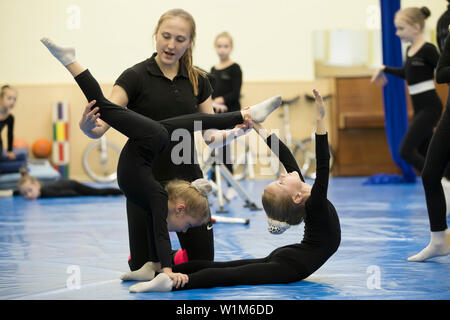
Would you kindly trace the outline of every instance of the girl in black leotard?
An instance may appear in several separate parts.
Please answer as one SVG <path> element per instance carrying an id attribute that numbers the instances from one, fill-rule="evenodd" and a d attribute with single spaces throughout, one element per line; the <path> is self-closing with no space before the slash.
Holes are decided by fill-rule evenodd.
<path id="1" fill-rule="evenodd" d="M 304 238 L 300 243 L 289 245 L 276 249 L 265 258 L 240 260 L 226 262 L 192 261 L 174 266 L 174 271 L 188 274 L 188 279 L 180 284 L 176 284 L 163 274 L 157 275 L 153 280 L 136 284 L 130 287 L 130 292 L 167 291 L 222 286 L 288 283 L 302 280 L 316 271 L 336 252 L 339 246 L 341 237 L 340 224 L 335 208 L 327 198 L 327 194 L 329 171 L 329 153 L 327 135 L 324 125 L 324 108 L 322 98 L 315 89 L 317 105 L 316 155 L 317 167 L 317 177 L 312 187 L 305 183 L 299 168 L 291 152 L 274 134 L 267 136 L 267 132 L 259 125 L 255 123 L 255 129 L 277 155 L 288 173 L 269 185 L 264 191 L 263 202 L 268 218 L 270 232 L 277 234 L 284 232 L 290 225 L 299 224 L 304 218 L 305 226 Z M 288 210 L 274 211 L 272 207 L 277 206 L 285 202 L 284 209 L 291 208 Z M 266 193 L 270 194 L 268 203 Z"/>
<path id="2" fill-rule="evenodd" d="M 429 245 L 420 252 L 412 257 L 408 258 L 409 261 L 424 261 L 433 257 L 446 255 L 450 253 L 450 232 L 448 232 L 446 218 L 446 201 L 441 181 L 446 167 L 450 162 L 450 96 L 449 96 L 444 114 L 431 140 L 427 154 L 425 164 L 422 175 L 422 180 L 424 188 L 430 224 L 431 238 Z M 436 72 L 436 79 L 438 83 L 450 83 L 450 40 L 448 36 L 447 38 L 439 60 Z"/>
<path id="3" fill-rule="evenodd" d="M 108 196 L 123 195 L 122 191 L 116 188 L 95 188 L 71 179 L 61 179 L 49 182 L 41 182 L 34 177 L 29 175 L 27 169 L 23 168 L 20 170 L 21 176 L 18 182 L 18 189 L 20 190 L 14 192 L 15 195 L 21 195 L 28 200 L 34 200 L 38 198 L 74 197 L 81 196 Z"/>
<path id="4" fill-rule="evenodd" d="M 372 78 L 372 82 L 382 86 L 387 82 L 384 73 L 388 73 L 406 80 L 414 109 L 414 115 L 411 123 L 402 141 L 400 149 L 400 156 L 417 170 L 420 175 L 422 171 L 426 157 L 420 151 L 420 146 L 432 136 L 433 130 L 442 114 L 442 103 L 435 89 L 434 82 L 434 73 L 439 57 L 438 49 L 432 44 L 425 41 L 423 33 L 425 20 L 430 15 L 430 11 L 425 7 L 419 8 L 406 8 L 401 10 L 396 13 L 394 23 L 397 30 L 396 34 L 403 41 L 412 43 L 407 49 L 406 60 L 402 68 L 397 68 L 384 66 L 378 70 Z"/>
<path id="5" fill-rule="evenodd" d="M 250 118 L 257 122 L 261 122 L 281 104 L 281 97 L 277 96 L 242 111 L 228 113 L 221 115 L 197 113 L 164 120 L 158 122 L 144 116 L 129 109 L 113 104 L 104 97 L 99 85 L 87 69 L 83 68 L 75 59 L 75 49 L 56 46 L 47 38 L 40 40 L 74 77 L 87 99 L 93 103 L 95 117 L 99 117 L 109 125 L 128 137 L 128 144 L 139 157 L 134 159 L 134 174 L 122 175 L 118 171 L 118 184 L 128 199 L 148 212 L 146 217 L 148 228 L 148 233 L 153 239 L 149 254 L 150 258 L 149 263 L 154 269 L 164 273 L 175 283 L 179 284 L 187 275 L 172 272 L 171 246 L 168 231 L 184 232 L 191 227 L 201 225 L 209 218 L 208 213 L 209 206 L 205 195 L 201 192 L 191 196 L 189 192 L 183 193 L 179 191 L 182 187 L 171 187 L 174 183 L 178 185 L 187 184 L 185 189 L 189 189 L 190 183 L 186 182 L 169 182 L 167 192 L 155 178 L 152 171 L 152 163 L 156 156 L 166 148 L 170 140 L 172 132 L 182 130 L 189 137 L 194 130 L 206 130 L 211 128 L 226 129 L 243 123 L 245 118 Z M 196 182 L 190 189 L 199 189 Z M 202 121 L 200 127 L 195 121 Z"/>
<path id="6" fill-rule="evenodd" d="M 241 109 L 240 101 L 242 82 L 242 72 L 240 66 L 231 59 L 231 53 L 233 49 L 233 40 L 231 36 L 228 32 L 222 32 L 216 36 L 214 43 L 216 52 L 219 58 L 219 62 L 210 69 L 210 74 L 214 79 L 214 84 L 212 96 L 214 109 L 216 113 L 236 111 Z M 228 144 L 221 148 L 215 149 L 215 159 L 224 164 L 232 174 L 233 172 L 232 154 L 233 150 L 232 145 Z M 229 188 L 225 197 L 229 200 L 237 195 L 233 188 Z M 215 171 L 213 165 L 212 175 L 212 179 L 215 180 Z"/>
<path id="7" fill-rule="evenodd" d="M 3 155 L 3 141 L 1 137 L 1 133 L 4 127 L 8 127 L 7 134 L 7 146 L 5 155 L 5 159 L 11 160 L 15 160 L 16 156 L 13 151 L 13 142 L 14 138 L 13 134 L 14 130 L 14 116 L 9 112 L 13 109 L 17 99 L 17 91 L 9 85 L 3 85 L 0 90 L 0 161 L 2 161 Z"/>

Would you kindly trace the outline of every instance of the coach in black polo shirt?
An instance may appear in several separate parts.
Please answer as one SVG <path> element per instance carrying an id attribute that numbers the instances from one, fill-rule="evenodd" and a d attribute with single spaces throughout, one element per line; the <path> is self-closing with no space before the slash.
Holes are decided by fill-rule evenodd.
<path id="1" fill-rule="evenodd" d="M 118 105 L 129 108 L 143 115 L 156 120 L 160 120 L 191 113 L 200 112 L 213 114 L 211 93 L 212 89 L 205 73 L 192 65 L 192 48 L 195 38 L 195 22 L 190 14 L 180 9 L 175 9 L 167 12 L 161 16 L 155 29 L 156 51 L 150 58 L 143 61 L 124 71 L 117 80 L 110 95 L 109 100 Z M 149 248 L 154 246 L 155 241 L 148 231 L 151 227 L 146 218 L 148 213 L 143 209 L 127 199 L 127 215 L 130 251 L 129 266 L 132 271 L 139 269 L 149 260 Z M 153 163 L 152 168 L 155 178 L 163 184 L 169 180 L 176 178 L 192 181 L 203 176 L 196 157 L 193 135 L 191 135 L 191 142 L 189 163 L 173 164 L 171 157 L 172 147 L 180 142 L 174 141 Z M 177 233 L 183 251 L 189 260 L 214 260 L 214 244 L 212 224 L 210 223 L 204 226 L 191 228 L 185 233 Z M 127 143 L 122 151 L 118 166 L 118 175 L 132 175 L 139 161 L 134 162 L 135 152 Z M 79 125 L 85 134 L 92 138 L 100 138 L 110 127 L 99 119 L 95 121 L 86 119 Z M 212 139 L 206 142 L 214 142 L 211 146 L 225 138 L 234 134 L 233 129 L 226 132 L 216 131 Z M 183 154 L 176 155 L 184 158 Z"/>

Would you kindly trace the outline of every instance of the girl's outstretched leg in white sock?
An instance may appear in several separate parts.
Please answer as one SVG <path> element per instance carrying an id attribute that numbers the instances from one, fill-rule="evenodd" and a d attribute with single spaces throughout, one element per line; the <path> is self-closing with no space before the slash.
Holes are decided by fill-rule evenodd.
<path id="1" fill-rule="evenodd" d="M 73 47 L 69 47 L 59 46 L 54 43 L 49 38 L 44 37 L 40 41 L 45 45 L 55 58 L 59 61 L 65 66 L 66 66 L 76 61 L 75 53 L 75 49 Z"/>
<path id="2" fill-rule="evenodd" d="M 264 101 L 250 107 L 250 115 L 252 120 L 259 123 L 264 122 L 265 119 L 276 109 L 281 105 L 282 101 L 282 100 L 281 96 L 275 96 L 273 97 L 268 99 Z"/>
<path id="3" fill-rule="evenodd" d="M 82 66 L 76 61 L 75 50 L 73 47 L 65 47 L 56 45 L 55 43 L 48 38 L 42 38 L 41 41 L 47 48 L 53 56 L 65 66 L 67 70 L 71 73 L 74 78 L 86 70 L 86 68 Z"/>

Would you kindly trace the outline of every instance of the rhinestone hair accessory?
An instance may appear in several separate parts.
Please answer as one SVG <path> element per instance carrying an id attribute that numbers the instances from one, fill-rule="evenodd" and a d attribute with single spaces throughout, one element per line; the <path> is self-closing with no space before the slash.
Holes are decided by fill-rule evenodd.
<path id="1" fill-rule="evenodd" d="M 269 218 L 268 219 L 268 225 L 269 223 L 268 231 L 273 234 L 281 234 L 285 232 L 290 226 L 288 223 L 284 222 L 283 222 Z"/>

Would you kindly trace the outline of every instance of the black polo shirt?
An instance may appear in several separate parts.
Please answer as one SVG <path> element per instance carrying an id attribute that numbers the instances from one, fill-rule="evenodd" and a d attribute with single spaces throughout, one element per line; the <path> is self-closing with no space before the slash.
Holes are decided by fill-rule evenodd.
<path id="1" fill-rule="evenodd" d="M 121 87 L 126 91 L 129 101 L 127 107 L 132 110 L 157 121 L 187 114 L 198 112 L 198 105 L 205 101 L 212 93 L 212 88 L 207 78 L 198 77 L 198 83 L 199 93 L 196 97 L 193 92 L 193 88 L 189 80 L 187 71 L 184 65 L 180 63 L 179 71 L 173 80 L 166 78 L 157 64 L 155 59 L 156 52 L 151 57 L 129 68 L 122 73 L 114 84 Z M 191 136 L 190 162 L 176 165 L 171 161 L 171 149 L 180 142 L 177 141 L 171 142 L 167 149 L 153 161 L 152 166 L 155 177 L 158 181 L 162 182 L 177 178 L 192 181 L 203 176 L 198 164 L 194 143 L 193 134 Z M 181 152 L 180 156 L 184 156 Z"/>

